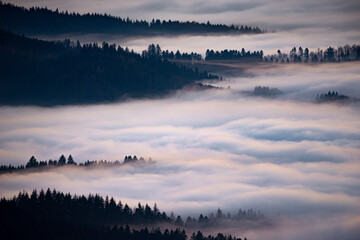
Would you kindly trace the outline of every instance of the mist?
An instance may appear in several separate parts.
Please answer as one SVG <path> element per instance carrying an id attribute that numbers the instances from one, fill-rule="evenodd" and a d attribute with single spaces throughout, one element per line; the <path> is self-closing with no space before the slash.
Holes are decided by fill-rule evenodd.
<path id="1" fill-rule="evenodd" d="M 246 69 L 243 75 L 236 74 L 237 68 L 222 81 L 211 83 L 226 88 L 203 91 L 180 91 L 161 99 L 130 100 L 112 104 L 47 108 L 37 107 L 0 107 L 0 164 L 24 164 L 33 155 L 39 160 L 58 159 L 61 154 L 72 155 L 77 163 L 89 160 L 121 160 L 128 155 L 151 157 L 157 163 L 141 168 L 126 165 L 118 168 L 92 170 L 65 168 L 57 168 L 44 172 L 0 174 L 0 196 L 11 197 L 22 190 L 54 188 L 61 191 L 82 194 L 97 193 L 114 197 L 134 206 L 139 202 L 152 204 L 156 202 L 161 210 L 194 217 L 221 208 L 225 212 L 235 213 L 239 208 L 246 209 L 251 208 L 261 211 L 275 223 L 273 227 L 260 229 L 225 229 L 221 232 L 236 234 L 254 239 L 297 239 L 311 237 L 318 239 L 354 239 L 359 236 L 360 214 L 359 180 L 360 174 L 360 137 L 359 104 L 320 104 L 315 102 L 316 94 L 334 90 L 354 98 L 360 98 L 359 63 L 325 64 L 310 66 L 295 64 L 284 66 L 275 64 L 270 67 L 257 67 Z M 257 85 L 279 88 L 285 94 L 273 99 L 249 96 L 243 91 L 250 91 Z"/>
<path id="2" fill-rule="evenodd" d="M 203 229 L 204 234 L 231 234 L 252 240 L 261 239 L 358 239 L 360 235 L 360 78 L 360 62 L 305 64 L 276 64 L 233 62 L 213 70 L 224 80 L 203 82 L 220 88 L 201 91 L 179 90 L 157 99 L 134 99 L 108 104 L 51 107 L 21 106 L 0 106 L 0 165 L 23 165 L 34 155 L 38 161 L 58 160 L 61 155 L 72 155 L 77 163 L 93 160 L 121 161 L 128 155 L 153 159 L 156 163 L 139 166 L 128 164 L 110 168 L 92 168 L 68 166 L 0 174 L 0 197 L 10 198 L 24 190 L 29 191 L 49 188 L 78 195 L 98 194 L 113 197 L 133 207 L 139 203 L 157 204 L 161 211 L 197 218 L 201 214 L 207 214 L 221 208 L 224 213 L 235 213 L 240 209 L 253 209 L 266 215 L 264 221 L 224 225 L 218 228 Z M 360 44 L 360 1 L 350 0 L 287 1 L 273 0 L 234 1 L 194 0 L 190 1 L 160 0 L 141 1 L 111 0 L 8 0 L 8 2 L 27 7 L 38 6 L 63 11 L 85 13 L 105 13 L 124 18 L 149 20 L 153 19 L 206 22 L 227 24 L 256 26 L 269 31 L 263 34 L 241 35 L 200 35 L 129 37 L 105 34 L 75 34 L 31 36 L 42 39 L 61 40 L 66 38 L 83 43 L 107 41 L 140 53 L 152 43 L 160 45 L 163 50 L 200 53 L 204 58 L 206 49 L 220 50 L 229 49 L 252 51 L 263 50 L 265 55 L 275 54 L 278 49 L 287 54 L 293 47 L 308 47 L 310 51 L 349 44 Z M 321 103 L 316 101 L 316 95 L 335 91 L 350 97 L 352 101 Z M 256 86 L 275 88 L 284 93 L 270 98 L 251 95 Z M 217 64 L 203 61 L 199 64 Z"/>

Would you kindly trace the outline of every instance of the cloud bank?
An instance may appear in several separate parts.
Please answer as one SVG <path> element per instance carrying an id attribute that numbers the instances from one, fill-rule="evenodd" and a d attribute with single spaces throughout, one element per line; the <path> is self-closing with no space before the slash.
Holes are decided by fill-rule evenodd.
<path id="1" fill-rule="evenodd" d="M 341 236 L 346 239 L 356 239 L 359 233 L 360 198 L 359 193 L 360 161 L 360 122 L 359 105 L 316 104 L 312 101 L 318 93 L 334 90 L 359 99 L 359 63 L 344 63 L 313 66 L 297 65 L 256 68 L 249 68 L 243 77 L 230 77 L 216 85 L 223 86 L 230 85 L 231 89 L 213 90 L 202 92 L 179 92 L 164 99 L 131 101 L 108 105 L 72 106 L 52 108 L 24 107 L 0 107 L 0 164 L 22 164 L 34 155 L 40 160 L 56 159 L 62 154 L 72 154 L 77 162 L 96 159 L 121 160 L 126 155 L 152 157 L 158 163 L 145 168 L 127 167 L 89 171 L 83 170 L 58 169 L 47 172 L 0 175 L 0 195 L 9 197 L 23 189 L 30 191 L 34 188 L 55 188 L 59 190 L 79 194 L 97 193 L 112 196 L 134 205 L 138 202 L 157 203 L 162 210 L 174 211 L 180 214 L 197 216 L 201 212 L 205 214 L 219 207 L 226 211 L 234 212 L 241 208 L 254 208 L 275 219 L 280 214 L 277 227 L 271 229 L 253 230 L 228 229 L 228 233 L 235 233 L 258 239 L 299 239 L 305 236 L 314 236 L 318 239 L 337 239 Z M 251 90 L 258 85 L 276 87 L 285 93 L 281 98 L 273 99 L 246 96 L 241 91 Z"/>

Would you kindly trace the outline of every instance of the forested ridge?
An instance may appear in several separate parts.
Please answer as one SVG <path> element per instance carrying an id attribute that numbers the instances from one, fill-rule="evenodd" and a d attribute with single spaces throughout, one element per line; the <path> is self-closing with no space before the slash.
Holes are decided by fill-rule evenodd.
<path id="1" fill-rule="evenodd" d="M 130 164 L 134 166 L 143 166 L 147 164 L 151 164 L 155 163 L 150 157 L 147 161 L 142 157 L 138 158 L 135 156 L 125 156 L 123 161 L 121 162 L 118 160 L 114 161 L 100 160 L 88 160 L 83 163 L 77 163 L 71 154 L 66 158 L 62 153 L 58 160 L 48 159 L 50 160 L 38 161 L 33 155 L 25 165 L 21 165 L 15 166 L 10 164 L 8 165 L 0 165 L 0 173 L 11 173 L 16 171 L 27 170 L 45 170 L 50 168 L 67 166 L 78 167 L 98 168 L 101 167 L 115 167 L 122 166 Z"/>
<path id="2" fill-rule="evenodd" d="M 158 51 L 158 55 L 164 59 L 173 60 L 196 60 L 198 61 L 203 60 L 208 61 L 237 60 L 249 62 L 259 62 L 282 63 L 311 63 L 334 62 L 339 62 L 356 61 L 360 60 L 360 45 L 353 44 L 355 45 L 347 45 L 335 47 L 329 47 L 325 49 L 317 49 L 316 51 L 312 51 L 307 48 L 298 47 L 300 48 L 293 47 L 289 53 L 285 53 L 278 49 L 276 54 L 268 55 L 264 55 L 263 50 L 251 51 L 243 49 L 239 50 L 235 50 L 228 49 L 220 50 L 207 49 L 204 58 L 201 54 L 194 52 L 188 53 L 184 52 L 182 53 L 178 50 L 174 52 L 172 51 Z M 156 52 L 155 50 L 161 46 L 150 45 L 148 50 L 143 51 L 142 55 L 146 56 L 151 52 Z M 155 49 L 153 51 L 149 49 Z"/>
<path id="3" fill-rule="evenodd" d="M 38 191 L 34 190 L 30 194 L 24 191 L 9 199 L 3 197 L 0 201 L 0 236 L 7 236 L 12 239 L 116 239 L 131 240 L 144 239 L 166 239 L 171 240 L 175 239 L 212 240 L 234 240 L 241 239 L 232 236 L 220 234 L 206 237 L 199 231 L 187 237 L 184 227 L 192 227 L 188 221 L 184 223 L 180 216 L 175 217 L 173 213 L 169 216 L 164 212 L 161 212 L 155 203 L 152 208 L 147 204 L 143 205 L 139 202 L 136 208 L 132 208 L 127 204 L 108 197 L 104 198 L 98 194 L 85 196 L 73 196 L 69 193 L 64 193 L 54 190 L 47 189 Z M 211 214 L 205 217 L 201 214 L 198 220 L 194 219 L 199 229 L 206 227 L 213 227 L 224 218 L 231 218 L 229 213 L 226 217 L 219 208 L 216 215 Z M 239 210 L 238 214 L 234 215 L 233 219 L 257 220 L 263 218 L 262 214 L 259 215 L 252 210 L 244 211 Z M 172 230 L 160 231 L 158 227 L 167 226 Z M 205 220 L 212 223 L 206 225 Z M 151 230 L 143 226 L 148 226 L 153 229 Z M 130 229 L 129 225 L 135 228 L 136 229 Z"/>
<path id="4" fill-rule="evenodd" d="M 140 97 L 166 94 L 170 90 L 176 90 L 196 80 L 216 77 L 205 72 L 201 72 L 176 64 L 155 56 L 149 56 L 145 57 L 116 45 L 103 42 L 102 47 L 95 44 L 86 44 L 74 43 L 69 40 L 61 41 L 43 41 L 13 34 L 0 29 L 0 70 L 1 74 L 0 85 L 0 105 L 7 105 L 49 105 L 94 103 L 115 101 L 124 97 Z"/>
<path id="5" fill-rule="evenodd" d="M 128 18 L 115 17 L 107 14 L 88 13 L 84 14 L 64 12 L 60 12 L 56 9 L 55 11 L 45 8 L 33 7 L 27 10 L 26 8 L 0 2 L 0 27 L 4 29 L 23 34 L 60 34 L 69 33 L 84 34 L 95 33 L 122 34 L 128 36 L 164 35 L 169 34 L 173 35 L 188 34 L 255 34 L 264 32 L 257 27 L 245 26 L 229 26 L 222 24 L 201 23 L 193 21 L 182 22 L 178 21 L 164 20 L 154 19 L 150 22 L 142 20 L 132 20 Z"/>
<path id="6" fill-rule="evenodd" d="M 355 44 L 351 46 L 347 44 L 346 46 L 331 47 L 331 46 L 325 49 L 321 49 L 319 48 L 315 51 L 311 51 L 307 48 L 304 49 L 300 46 L 299 48 L 293 47 L 288 54 L 284 53 L 279 49 L 276 54 L 268 55 L 264 57 L 264 62 L 285 63 L 310 63 L 333 62 L 339 62 L 356 61 L 360 60 L 360 45 Z"/>

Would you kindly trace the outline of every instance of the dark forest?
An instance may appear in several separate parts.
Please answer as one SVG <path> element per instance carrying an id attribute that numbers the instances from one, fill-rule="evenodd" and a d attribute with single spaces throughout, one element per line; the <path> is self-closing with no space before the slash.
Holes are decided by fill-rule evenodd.
<path id="1" fill-rule="evenodd" d="M 82 34 L 95 33 L 118 34 L 129 36 L 164 35 L 172 34 L 170 35 L 193 34 L 197 35 L 206 34 L 256 34 L 265 32 L 256 27 L 227 25 L 221 24 L 200 23 L 194 21 L 190 22 L 170 21 L 162 21 L 158 19 L 154 19 L 150 22 L 142 20 L 133 20 L 116 17 L 106 14 L 88 13 L 82 15 L 78 13 L 59 12 L 58 10 L 53 11 L 46 8 L 33 7 L 29 9 L 22 7 L 15 6 L 11 4 L 0 3 L 0 28 L 23 34 L 56 34 L 71 33 Z"/>
<path id="2" fill-rule="evenodd" d="M 2 198 L 0 202 L 0 236 L 7 236 L 13 239 L 121 239 L 129 240 L 151 239 L 185 240 L 189 239 L 198 240 L 227 240 L 240 239 L 229 235 L 225 236 L 220 233 L 216 236 L 205 236 L 199 231 L 187 237 L 184 228 L 203 229 L 219 226 L 226 220 L 231 220 L 240 224 L 244 221 L 255 221 L 264 219 L 264 215 L 251 209 L 244 211 L 240 210 L 233 217 L 229 212 L 226 216 L 220 209 L 206 217 L 201 214 L 198 219 L 188 217 L 185 223 L 180 216 L 176 216 L 172 213 L 168 216 L 165 212 L 161 212 L 155 203 L 152 209 L 148 204 L 143 205 L 140 203 L 133 209 L 126 204 L 108 197 L 104 198 L 98 194 L 85 196 L 79 196 L 48 189 L 39 191 L 33 190 L 31 194 L 24 191 L 10 199 Z M 158 227 L 163 225 L 171 229 L 166 229 L 162 232 Z M 150 230 L 144 226 L 153 227 Z M 133 227 L 131 230 L 129 225 Z"/>
<path id="3" fill-rule="evenodd" d="M 114 101 L 130 97 L 141 97 L 163 95 L 169 91 L 179 89 L 196 80 L 218 77 L 205 72 L 200 72 L 165 60 L 155 55 L 149 55 L 145 57 L 116 45 L 104 42 L 100 47 L 96 43 L 82 45 L 78 42 L 74 43 L 69 40 L 52 42 L 32 39 L 10 33 L 6 31 L 0 30 L 0 71 L 2 75 L 0 82 L 0 105 L 41 105 L 46 106 L 66 104 L 77 104 L 94 103 Z"/>

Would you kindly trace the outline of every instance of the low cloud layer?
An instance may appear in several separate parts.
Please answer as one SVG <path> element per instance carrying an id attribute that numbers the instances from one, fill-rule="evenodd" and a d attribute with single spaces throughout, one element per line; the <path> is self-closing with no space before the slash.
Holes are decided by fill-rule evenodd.
<path id="1" fill-rule="evenodd" d="M 151 157 L 158 163 L 144 168 L 125 167 L 110 169 L 90 170 L 58 169 L 45 172 L 0 175 L 0 195 L 9 197 L 23 189 L 30 191 L 35 188 L 55 188 L 62 191 L 79 194 L 98 193 L 115 197 L 133 205 L 140 201 L 152 204 L 156 201 L 160 209 L 186 215 L 197 216 L 200 212 L 207 213 L 220 207 L 225 211 L 235 212 L 240 208 L 255 208 L 275 220 L 280 213 L 280 219 L 276 229 L 248 230 L 240 233 L 235 229 L 228 229 L 228 233 L 236 233 L 258 239 L 299 239 L 305 236 L 313 236 L 317 239 L 338 239 L 340 235 L 347 239 L 354 239 L 358 236 L 360 207 L 359 185 L 360 169 L 360 122 L 359 105 L 318 104 L 313 101 L 316 94 L 334 90 L 359 99 L 359 63 L 345 63 L 308 66 L 298 64 L 268 68 L 250 68 L 245 73 L 245 77 L 229 77 L 216 85 L 232 88 L 221 90 L 211 90 L 203 92 L 179 92 L 165 99 L 132 101 L 108 105 L 59 107 L 55 108 L 23 107 L 0 107 L 0 164 L 23 164 L 34 154 L 38 160 L 56 159 L 62 154 L 72 154 L 77 162 L 99 159 L 122 160 L 125 155 Z M 276 87 L 286 94 L 276 99 L 250 97 L 241 92 L 251 90 L 258 85 Z M 334 234 L 323 234 L 327 231 Z"/>

